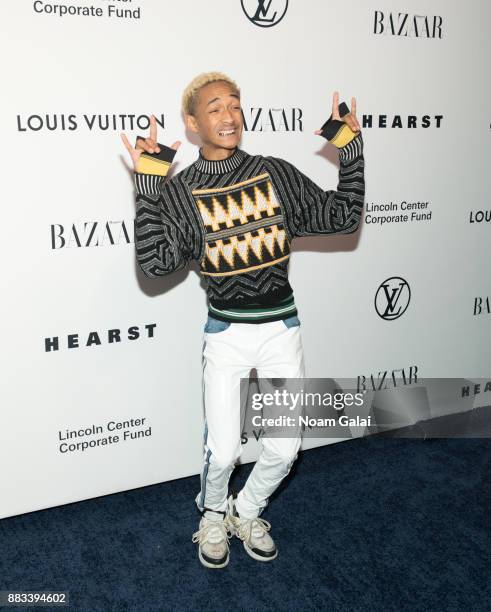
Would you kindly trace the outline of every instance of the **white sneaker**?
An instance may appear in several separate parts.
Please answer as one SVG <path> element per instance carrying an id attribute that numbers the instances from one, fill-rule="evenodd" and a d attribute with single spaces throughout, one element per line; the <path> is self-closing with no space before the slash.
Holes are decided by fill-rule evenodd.
<path id="1" fill-rule="evenodd" d="M 271 529 L 270 523 L 262 518 L 245 519 L 240 517 L 235 506 L 235 499 L 234 495 L 230 495 L 227 504 L 227 514 L 225 520 L 228 525 L 229 530 L 240 539 L 243 540 L 243 545 L 247 553 L 256 560 L 261 561 L 271 561 L 277 557 L 278 551 L 272 538 L 267 532 Z"/>
<path id="2" fill-rule="evenodd" d="M 229 562 L 229 540 L 232 536 L 228 529 L 228 525 L 223 517 L 211 519 L 203 516 L 199 524 L 199 530 L 193 534 L 192 539 L 193 543 L 199 543 L 198 554 L 201 563 L 208 568 L 224 568 Z"/>

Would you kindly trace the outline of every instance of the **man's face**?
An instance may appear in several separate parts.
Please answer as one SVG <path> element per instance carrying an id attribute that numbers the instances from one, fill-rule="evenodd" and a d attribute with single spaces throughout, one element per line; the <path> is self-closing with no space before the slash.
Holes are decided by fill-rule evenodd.
<path id="1" fill-rule="evenodd" d="M 186 121 L 189 129 L 199 134 L 203 143 L 207 149 L 222 149 L 233 150 L 238 146 L 243 128 L 243 120 L 239 96 L 228 82 L 216 81 L 203 86 L 198 93 L 195 115 L 186 115 Z"/>

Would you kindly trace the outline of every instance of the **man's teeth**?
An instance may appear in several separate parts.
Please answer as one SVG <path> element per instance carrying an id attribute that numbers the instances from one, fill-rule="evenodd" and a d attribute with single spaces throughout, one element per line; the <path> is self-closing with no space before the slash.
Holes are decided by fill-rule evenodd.
<path id="1" fill-rule="evenodd" d="M 227 136 L 235 133 L 235 129 L 230 130 L 220 131 L 219 134 L 221 136 Z"/>

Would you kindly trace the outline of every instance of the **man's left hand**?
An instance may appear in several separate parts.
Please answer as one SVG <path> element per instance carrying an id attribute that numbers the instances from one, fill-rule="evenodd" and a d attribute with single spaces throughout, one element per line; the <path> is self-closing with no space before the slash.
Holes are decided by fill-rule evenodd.
<path id="1" fill-rule="evenodd" d="M 350 127 L 353 132 L 357 132 L 361 130 L 358 120 L 356 116 L 356 101 L 355 97 L 351 97 L 351 109 L 350 113 L 346 113 L 342 118 L 339 113 L 339 92 L 335 91 L 333 95 L 332 112 L 332 119 L 344 122 Z M 319 135 L 323 132 L 321 130 L 316 130 L 315 134 Z"/>

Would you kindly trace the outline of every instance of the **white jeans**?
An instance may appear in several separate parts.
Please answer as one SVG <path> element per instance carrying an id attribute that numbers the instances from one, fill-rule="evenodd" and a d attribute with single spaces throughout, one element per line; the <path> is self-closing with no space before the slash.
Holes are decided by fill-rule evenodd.
<path id="1" fill-rule="evenodd" d="M 201 478 L 201 489 L 195 500 L 199 510 L 209 509 L 222 512 L 226 510 L 229 479 L 237 460 L 242 453 L 241 431 L 240 378 L 248 378 L 252 368 L 256 368 L 259 382 L 261 378 L 305 378 L 305 368 L 299 320 L 294 316 L 284 320 L 256 324 L 244 323 L 225 323 L 209 317 L 205 328 L 202 365 L 203 369 L 203 394 L 205 411 L 204 462 Z M 268 499 L 288 474 L 298 454 L 301 436 L 293 437 L 261 437 L 261 453 L 243 488 L 238 494 L 236 505 L 239 514 L 245 518 L 254 518 L 260 515 L 268 503 Z"/>

